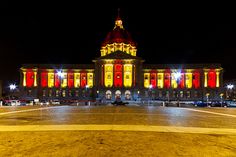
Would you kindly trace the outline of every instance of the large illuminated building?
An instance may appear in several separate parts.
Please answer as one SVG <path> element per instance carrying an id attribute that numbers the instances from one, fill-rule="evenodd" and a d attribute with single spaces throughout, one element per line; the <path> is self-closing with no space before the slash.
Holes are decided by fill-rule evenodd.
<path id="1" fill-rule="evenodd" d="M 218 100 L 222 92 L 223 70 L 220 64 L 177 64 L 144 64 L 144 60 L 136 55 L 137 51 L 136 43 L 132 39 L 129 33 L 123 26 L 122 21 L 119 17 L 115 21 L 115 25 L 113 30 L 109 32 L 102 44 L 100 49 L 101 55 L 100 57 L 93 60 L 93 64 L 81 64 L 51 65 L 40 64 L 34 65 L 31 64 L 23 65 L 20 71 L 20 83 L 22 98 L 29 99 L 37 98 L 42 99 L 75 99 L 79 100 L 84 99 L 92 99 L 99 98 L 105 100 L 114 100 L 119 97 L 123 100 L 145 100 L 149 99 L 170 101 L 173 100 Z"/>

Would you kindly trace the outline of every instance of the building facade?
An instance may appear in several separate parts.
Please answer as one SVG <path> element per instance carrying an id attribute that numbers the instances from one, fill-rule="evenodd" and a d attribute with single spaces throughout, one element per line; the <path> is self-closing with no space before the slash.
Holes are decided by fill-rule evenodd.
<path id="1" fill-rule="evenodd" d="M 67 64 L 61 65 L 31 64 L 23 65 L 20 70 L 20 83 L 21 97 L 24 99 L 32 99 L 36 98 L 43 99 L 74 99 L 78 100 L 85 99 L 93 99 L 97 98 L 105 100 L 114 100 L 119 97 L 123 100 L 143 100 L 148 99 L 169 101 L 176 100 L 219 100 L 221 93 L 222 95 L 223 69 L 220 64 L 162 64 L 145 64 L 143 59 L 136 55 L 137 51 L 136 43 L 134 42 L 129 33 L 123 26 L 122 20 L 118 17 L 115 21 L 115 25 L 112 31 L 110 31 L 101 46 L 101 56 L 93 60 L 93 64 Z"/>

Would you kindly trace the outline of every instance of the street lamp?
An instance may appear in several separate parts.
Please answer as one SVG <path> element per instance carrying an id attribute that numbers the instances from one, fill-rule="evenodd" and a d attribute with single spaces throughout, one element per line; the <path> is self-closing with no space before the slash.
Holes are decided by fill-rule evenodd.
<path id="1" fill-rule="evenodd" d="M 14 93 L 13 95 L 15 89 L 16 89 L 17 86 L 15 84 L 11 84 L 9 85 L 10 93 L 11 91 L 10 97 L 13 97 Z"/>
<path id="2" fill-rule="evenodd" d="M 234 85 L 232 84 L 228 84 L 227 87 L 227 89 L 232 90 L 234 87 Z"/>
<path id="3" fill-rule="evenodd" d="M 226 92 L 227 96 L 225 97 L 229 98 L 230 101 L 232 98 L 232 91 L 234 87 L 234 85 L 233 84 L 229 84 L 225 87 L 227 88 Z"/>
<path id="4" fill-rule="evenodd" d="M 177 86 L 178 88 L 181 76 L 181 72 L 177 72 L 175 73 L 174 74 L 174 79 L 176 80 Z M 179 95 L 177 90 L 177 96 L 176 94 L 177 98 L 177 103 L 178 107 L 180 107 L 179 102 Z"/>
<path id="5" fill-rule="evenodd" d="M 148 104 L 149 106 L 149 102 L 151 99 L 152 95 L 152 91 L 151 90 L 153 86 L 151 85 L 149 85 L 149 92 L 150 94 Z"/>
<path id="6" fill-rule="evenodd" d="M 207 107 L 209 107 L 211 106 L 208 106 L 209 96 L 211 94 L 207 93 L 206 93 L 207 105 Z"/>
<path id="7" fill-rule="evenodd" d="M 221 93 L 220 95 L 221 101 L 221 108 L 223 104 L 223 95 L 225 94 Z"/>
<path id="8" fill-rule="evenodd" d="M 175 74 L 174 72 L 174 78 L 177 82 L 180 78 L 181 76 L 181 73 L 180 72 L 176 72 Z"/>
<path id="9" fill-rule="evenodd" d="M 16 89 L 16 85 L 15 84 L 11 84 L 9 85 L 10 91 L 14 91 Z"/>
<path id="10" fill-rule="evenodd" d="M 57 75 L 61 78 L 65 77 L 64 76 L 63 72 L 61 71 L 57 71 Z"/>

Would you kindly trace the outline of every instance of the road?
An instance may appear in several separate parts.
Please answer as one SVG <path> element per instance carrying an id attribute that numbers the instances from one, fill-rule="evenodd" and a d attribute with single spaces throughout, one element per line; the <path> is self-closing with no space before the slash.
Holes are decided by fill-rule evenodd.
<path id="1" fill-rule="evenodd" d="M 27 156 L 236 156 L 236 108 L 178 108 L 174 107 L 136 106 L 63 106 L 43 107 L 4 107 L 0 108 L 0 156 L 18 156 L 22 155 Z"/>

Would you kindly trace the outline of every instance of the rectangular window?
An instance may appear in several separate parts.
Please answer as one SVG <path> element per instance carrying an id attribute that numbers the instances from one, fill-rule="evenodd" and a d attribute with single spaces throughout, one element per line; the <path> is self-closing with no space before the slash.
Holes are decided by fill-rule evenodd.
<path id="1" fill-rule="evenodd" d="M 216 72 L 213 70 L 212 70 L 208 72 L 208 87 L 213 88 L 217 87 L 216 86 Z"/>
<path id="2" fill-rule="evenodd" d="M 87 83 L 87 77 L 86 73 L 82 73 L 80 74 L 81 76 L 81 87 L 84 88 L 86 87 Z"/>
<path id="3" fill-rule="evenodd" d="M 185 77 L 186 88 L 192 88 L 192 73 L 187 73 L 186 72 Z"/>
<path id="4" fill-rule="evenodd" d="M 75 88 L 79 88 L 80 86 L 80 73 L 74 73 L 74 86 Z"/>
<path id="5" fill-rule="evenodd" d="M 62 88 L 66 88 L 67 86 L 67 81 L 68 79 L 67 80 L 67 76 L 68 78 L 67 73 L 63 72 L 61 78 L 61 86 Z"/>
<path id="6" fill-rule="evenodd" d="M 170 73 L 165 73 L 164 76 L 164 87 L 166 88 L 170 88 Z"/>
<path id="7" fill-rule="evenodd" d="M 73 88 L 74 86 L 74 75 L 71 71 L 69 74 L 68 72 L 68 86 L 69 88 Z"/>
<path id="8" fill-rule="evenodd" d="M 41 75 L 41 86 L 43 87 L 47 87 L 48 83 L 48 77 L 47 72 L 42 72 Z"/>
<path id="9" fill-rule="evenodd" d="M 66 90 L 63 90 L 62 93 L 62 97 L 66 97 Z"/>
<path id="10" fill-rule="evenodd" d="M 105 64 L 104 69 L 105 73 L 104 76 L 105 74 L 104 81 L 105 87 L 112 87 L 113 85 L 113 65 L 111 64 Z"/>
<path id="11" fill-rule="evenodd" d="M 145 88 L 149 88 L 150 84 L 150 73 L 144 73 L 144 86 Z"/>
<path id="12" fill-rule="evenodd" d="M 91 88 L 93 87 L 93 73 L 87 73 L 87 81 L 88 79 L 87 84 L 90 89 Z"/>
<path id="13" fill-rule="evenodd" d="M 173 88 L 177 88 L 178 86 L 178 85 L 177 81 L 175 77 L 175 73 L 171 73 L 171 87 Z"/>
<path id="14" fill-rule="evenodd" d="M 153 88 L 155 88 L 157 83 L 156 84 L 157 78 L 156 77 L 156 73 L 151 73 L 150 76 L 150 82 Z"/>
<path id="15" fill-rule="evenodd" d="M 157 76 L 157 87 L 159 88 L 163 88 L 164 86 L 164 78 L 163 80 L 164 76 L 164 73 L 158 73 Z"/>
<path id="16" fill-rule="evenodd" d="M 54 87 L 54 73 L 53 72 L 49 72 L 48 75 L 48 87 L 50 88 Z"/>
<path id="17" fill-rule="evenodd" d="M 133 72 L 132 68 L 132 64 L 124 64 L 124 87 L 131 87 L 132 85 L 132 70 Z"/>
<path id="18" fill-rule="evenodd" d="M 34 83 L 34 72 L 30 70 L 26 72 L 26 86 L 28 87 L 32 87 Z"/>

